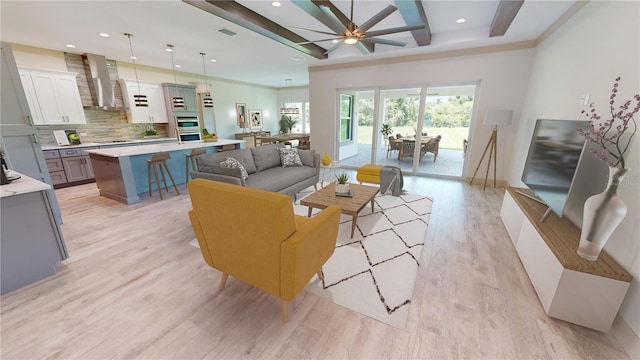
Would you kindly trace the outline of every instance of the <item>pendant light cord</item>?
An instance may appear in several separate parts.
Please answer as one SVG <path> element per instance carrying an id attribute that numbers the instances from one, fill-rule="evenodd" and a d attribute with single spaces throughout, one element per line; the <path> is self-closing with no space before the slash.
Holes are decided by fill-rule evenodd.
<path id="1" fill-rule="evenodd" d="M 205 62 L 205 57 L 206 53 L 202 52 L 200 52 L 201 57 L 202 55 L 203 70 L 205 85 L 208 94 L 209 90 L 209 87 L 207 82 L 207 78 Z"/>
<path id="2" fill-rule="evenodd" d="M 138 95 L 141 95 L 141 93 L 137 71 L 136 64 L 136 58 L 133 53 L 131 38 L 134 35 L 130 33 L 124 33 L 124 35 L 128 37 L 129 44 L 130 50 L 130 59 L 132 60 L 133 64 L 136 81 L 137 86 L 138 90 Z"/>

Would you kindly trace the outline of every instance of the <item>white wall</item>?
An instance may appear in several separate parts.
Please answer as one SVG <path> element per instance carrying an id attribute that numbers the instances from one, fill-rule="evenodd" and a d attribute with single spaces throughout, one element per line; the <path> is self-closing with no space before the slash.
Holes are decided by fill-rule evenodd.
<path id="1" fill-rule="evenodd" d="M 618 105 L 640 92 L 640 28 L 639 23 L 640 3 L 636 1 L 629 2 L 619 1 L 596 1 L 589 3 L 560 28 L 536 48 L 531 77 L 516 136 L 518 144 L 529 144 L 536 118 L 585 120 L 580 111 L 585 107 L 578 104 L 582 94 L 590 94 L 590 101 L 595 103 L 601 116 L 607 115 L 609 98 L 614 80 L 618 76 L 622 77 L 618 95 Z M 640 232 L 640 141 L 637 133 L 627 157 L 631 170 L 619 192 L 629 209 L 626 217 L 605 246 L 605 250 L 633 275 L 634 279 L 620 311 L 622 317 L 636 333 L 640 334 L 640 243 L 638 236 Z M 522 185 L 520 179 L 528 148 L 514 145 L 509 182 L 516 186 Z M 636 122 L 640 121 L 640 117 L 636 115 Z"/>
<path id="2" fill-rule="evenodd" d="M 498 179 L 505 179 L 510 172 L 503 164 L 510 162 L 510 150 L 514 145 L 514 139 L 529 77 L 534 49 L 525 49 L 459 57 L 400 62 L 396 61 L 386 64 L 356 67 L 343 69 L 323 68 L 315 68 L 310 71 L 311 124 L 313 131 L 314 148 L 321 153 L 326 152 L 334 158 L 336 153 L 337 109 L 337 90 L 342 89 L 357 89 L 378 87 L 413 86 L 419 87 L 423 84 L 436 85 L 474 81 L 480 81 L 479 95 L 476 99 L 477 103 L 477 114 L 473 114 L 470 135 L 468 168 L 477 166 L 493 129 L 481 124 L 487 109 L 512 109 L 514 113 L 514 124 L 499 128 L 500 135 L 498 145 Z M 474 118 L 480 121 L 477 127 Z"/>

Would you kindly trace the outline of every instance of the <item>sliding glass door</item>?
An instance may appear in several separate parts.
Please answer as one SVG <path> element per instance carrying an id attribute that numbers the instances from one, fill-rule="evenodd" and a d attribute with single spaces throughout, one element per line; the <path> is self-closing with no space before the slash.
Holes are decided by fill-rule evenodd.
<path id="1" fill-rule="evenodd" d="M 374 143 L 373 135 L 374 117 L 374 90 L 353 90 L 351 91 L 342 91 L 339 95 L 339 131 L 338 135 L 339 145 L 339 160 L 342 166 L 354 168 L 371 163 L 373 145 Z"/>
<path id="2" fill-rule="evenodd" d="M 338 95 L 339 107 L 338 134 L 336 134 L 339 145 L 338 152 L 341 166 L 348 168 L 356 168 L 366 164 L 386 165 L 400 167 L 404 173 L 451 177 L 463 177 L 465 144 L 469 138 L 469 129 L 473 116 L 478 82 L 463 84 L 432 86 L 427 85 L 389 88 L 381 88 L 340 91 Z"/>

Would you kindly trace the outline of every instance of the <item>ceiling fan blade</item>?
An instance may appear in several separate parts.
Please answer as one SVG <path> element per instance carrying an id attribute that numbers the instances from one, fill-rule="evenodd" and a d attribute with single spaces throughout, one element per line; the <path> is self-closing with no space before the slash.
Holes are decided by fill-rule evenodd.
<path id="1" fill-rule="evenodd" d="M 346 33 L 348 31 L 345 24 L 342 23 L 337 16 L 333 13 L 329 7 L 329 6 L 323 5 L 319 6 L 321 11 L 325 14 L 329 22 L 330 23 L 324 23 L 326 26 L 340 34 Z"/>
<path id="2" fill-rule="evenodd" d="M 385 45 L 398 46 L 403 47 L 407 45 L 407 43 L 399 41 L 385 39 L 375 38 L 366 38 L 366 39 L 362 41 Z"/>
<path id="3" fill-rule="evenodd" d="M 320 31 L 312 29 L 303 28 L 291 26 L 286 26 L 287 28 L 292 29 L 302 30 L 309 31 L 322 34 L 329 35 L 338 36 L 339 34 L 332 33 L 328 32 Z"/>
<path id="4" fill-rule="evenodd" d="M 325 54 L 328 54 L 337 49 L 341 46 L 344 45 L 344 41 L 341 41 L 337 43 L 332 47 L 325 52 Z"/>
<path id="5" fill-rule="evenodd" d="M 426 25 L 422 25 L 403 27 L 401 27 L 386 29 L 375 31 L 370 31 L 366 33 L 367 38 L 368 37 L 372 37 L 391 34 L 396 33 L 402 32 L 409 31 L 424 29 Z"/>
<path id="6" fill-rule="evenodd" d="M 369 54 L 374 52 L 375 50 L 375 44 L 372 42 L 368 42 L 361 40 L 356 43 L 356 47 L 364 54 Z"/>
<path id="7" fill-rule="evenodd" d="M 334 38 L 325 39 L 309 41 L 304 42 L 296 43 L 298 45 L 313 44 L 313 43 L 329 41 L 338 40 L 342 41 L 342 38 L 338 37 L 334 37 Z"/>
<path id="8" fill-rule="evenodd" d="M 364 23 L 358 28 L 360 32 L 360 33 L 364 33 L 369 29 L 397 10 L 396 6 L 390 5 L 375 15 Z"/>

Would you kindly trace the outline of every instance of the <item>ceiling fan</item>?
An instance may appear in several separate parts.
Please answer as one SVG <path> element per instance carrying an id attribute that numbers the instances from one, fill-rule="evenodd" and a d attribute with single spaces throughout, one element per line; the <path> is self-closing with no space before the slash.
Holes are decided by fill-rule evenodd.
<path id="1" fill-rule="evenodd" d="M 297 43 L 300 45 L 328 41 L 339 41 L 331 48 L 326 51 L 327 54 L 346 44 L 352 45 L 356 44 L 361 45 L 360 49 L 368 53 L 369 51 L 368 46 L 371 50 L 374 44 L 381 44 L 401 47 L 406 45 L 406 42 L 376 38 L 378 36 L 386 35 L 396 33 L 424 29 L 426 25 L 425 24 L 414 26 L 399 27 L 374 31 L 367 31 L 371 28 L 383 20 L 397 10 L 397 6 L 389 5 L 384 9 L 359 26 L 353 22 L 353 14 L 354 0 L 351 0 L 351 9 L 350 16 L 348 21 L 342 21 L 338 15 L 334 13 L 329 5 L 325 4 L 317 5 L 325 16 L 317 19 L 336 32 L 334 33 L 303 28 L 291 27 L 292 28 L 310 31 L 322 34 L 333 35 L 333 38 Z M 337 12 L 341 13 L 336 9 Z"/>

